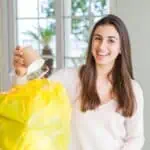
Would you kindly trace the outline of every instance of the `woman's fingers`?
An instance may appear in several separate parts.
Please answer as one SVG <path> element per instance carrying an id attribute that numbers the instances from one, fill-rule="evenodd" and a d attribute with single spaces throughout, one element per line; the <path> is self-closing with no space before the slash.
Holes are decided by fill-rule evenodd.
<path id="1" fill-rule="evenodd" d="M 24 59 L 18 55 L 15 55 L 14 58 L 14 63 L 19 63 L 17 64 L 23 65 L 24 63 Z"/>
<path id="2" fill-rule="evenodd" d="M 23 54 L 23 48 L 19 47 L 16 47 L 15 52 L 14 50 L 14 55 L 22 56 Z"/>
<path id="3" fill-rule="evenodd" d="M 21 47 L 19 46 L 18 45 L 14 51 L 13 62 L 13 64 L 15 68 L 24 64 L 24 60 L 22 56 L 23 56 L 23 51 Z"/>
<path id="4" fill-rule="evenodd" d="M 22 76 L 26 74 L 27 70 L 27 69 L 24 62 L 23 53 L 23 48 L 19 46 L 18 45 L 14 51 L 13 62 L 13 64 L 14 68 L 17 75 Z"/>
<path id="5" fill-rule="evenodd" d="M 22 56 L 23 55 L 23 51 L 17 50 L 14 52 L 14 55 Z"/>

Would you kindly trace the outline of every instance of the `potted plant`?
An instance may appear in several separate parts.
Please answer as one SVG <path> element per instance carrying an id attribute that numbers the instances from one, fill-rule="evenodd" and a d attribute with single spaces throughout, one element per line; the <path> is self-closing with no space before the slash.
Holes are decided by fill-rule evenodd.
<path id="1" fill-rule="evenodd" d="M 53 55 L 52 50 L 49 45 L 54 34 L 54 31 L 52 27 L 50 26 L 49 26 L 45 28 L 40 27 L 38 31 L 39 31 L 39 34 L 32 31 L 28 31 L 24 34 L 26 34 L 30 36 L 35 40 L 41 43 L 43 47 L 42 50 L 42 55 L 43 59 L 47 60 L 45 62 L 49 69 L 48 75 L 50 75 L 52 71 L 53 67 Z"/>

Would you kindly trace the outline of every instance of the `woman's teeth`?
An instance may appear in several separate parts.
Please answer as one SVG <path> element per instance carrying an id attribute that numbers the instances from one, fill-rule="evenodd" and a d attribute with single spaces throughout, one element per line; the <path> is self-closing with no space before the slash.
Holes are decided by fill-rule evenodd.
<path id="1" fill-rule="evenodd" d="M 97 55 L 102 56 L 107 56 L 109 54 L 107 53 L 97 53 Z"/>

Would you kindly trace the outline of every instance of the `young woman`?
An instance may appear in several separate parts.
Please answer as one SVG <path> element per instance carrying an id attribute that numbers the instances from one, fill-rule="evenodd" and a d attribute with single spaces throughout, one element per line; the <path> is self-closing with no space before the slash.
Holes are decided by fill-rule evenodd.
<path id="1" fill-rule="evenodd" d="M 123 22 L 119 17 L 110 14 L 98 21 L 93 28 L 89 42 L 86 63 L 79 68 L 71 69 L 63 69 L 50 76 L 49 79 L 59 81 L 66 87 L 72 106 L 71 134 L 70 150 L 141 150 L 144 144 L 143 121 L 143 95 L 142 90 L 138 83 L 134 80 L 131 59 L 131 51 L 129 38 L 127 30 Z M 22 54 L 22 50 L 21 48 L 15 51 L 14 63 L 15 69 L 20 71 L 21 75 L 27 73 L 20 70 L 26 70 L 22 62 L 23 61 Z M 16 78 L 18 83 L 27 76 L 25 76 Z"/>

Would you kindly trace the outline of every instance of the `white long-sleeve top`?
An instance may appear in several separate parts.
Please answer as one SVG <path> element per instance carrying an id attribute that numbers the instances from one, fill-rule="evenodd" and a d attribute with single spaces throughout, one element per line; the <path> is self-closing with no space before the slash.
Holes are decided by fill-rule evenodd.
<path id="1" fill-rule="evenodd" d="M 78 69 L 63 69 L 50 76 L 50 80 L 58 81 L 62 83 L 66 89 L 72 106 L 71 130 L 71 141 L 69 146 L 69 150 L 141 150 L 143 146 L 144 142 L 143 118 L 143 93 L 141 88 L 136 81 L 132 81 L 134 91 L 136 99 L 137 104 L 137 108 L 134 114 L 131 118 L 124 117 L 120 113 L 116 112 L 117 104 L 118 106 L 117 102 L 114 98 L 107 103 L 100 106 L 94 110 L 90 110 L 84 113 L 80 111 L 80 106 L 79 108 L 80 102 L 78 101 L 79 91 L 79 84 Z M 23 78 L 16 78 L 16 83 L 20 83 L 25 82 L 25 77 Z"/>

